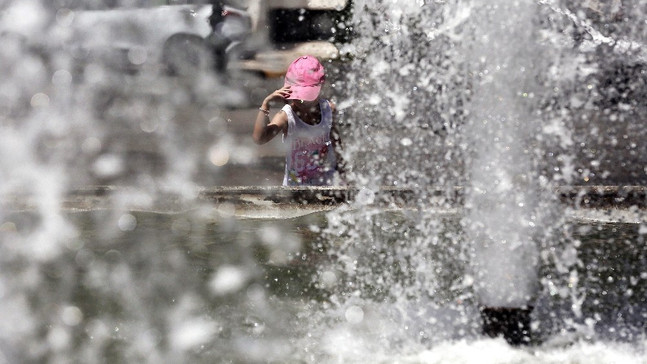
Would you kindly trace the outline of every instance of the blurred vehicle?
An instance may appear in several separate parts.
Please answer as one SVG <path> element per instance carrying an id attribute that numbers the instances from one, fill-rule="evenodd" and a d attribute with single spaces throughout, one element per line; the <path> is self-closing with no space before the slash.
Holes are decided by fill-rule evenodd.
<path id="1" fill-rule="evenodd" d="M 130 7 L 112 8 L 106 5 L 99 9 L 75 8 L 58 8 L 46 41 L 49 46 L 59 47 L 69 52 L 78 64 L 100 63 L 127 72 L 136 72 L 148 67 L 161 67 L 170 74 L 182 75 L 206 69 L 213 69 L 224 73 L 228 68 L 252 71 L 272 75 L 284 72 L 291 59 L 303 53 L 310 53 L 324 59 L 337 57 L 338 52 L 331 40 L 335 30 L 334 14 L 348 8 L 348 0 L 243 0 L 235 1 L 203 0 L 199 3 L 195 0 L 179 5 L 166 5 L 150 7 Z M 5 18 L 11 17 L 11 11 L 5 11 Z"/>
<path id="2" fill-rule="evenodd" d="M 175 5 L 146 8 L 118 8 L 102 10 L 70 10 L 70 23 L 61 33 L 64 39 L 63 45 L 81 64 L 100 63 L 119 70 L 127 71 L 137 71 L 145 67 L 167 67 L 170 73 L 185 73 L 190 70 L 212 68 L 212 62 L 208 48 L 203 40 L 211 34 L 212 30 L 207 20 L 212 11 L 211 5 Z M 182 53 L 183 62 L 179 62 L 177 58 Z"/>

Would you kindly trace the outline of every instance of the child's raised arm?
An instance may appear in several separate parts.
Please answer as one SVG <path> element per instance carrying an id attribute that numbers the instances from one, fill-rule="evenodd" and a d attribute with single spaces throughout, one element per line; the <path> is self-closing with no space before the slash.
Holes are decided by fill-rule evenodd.
<path id="1" fill-rule="evenodd" d="M 285 101 L 291 95 L 290 86 L 286 86 L 273 92 L 265 98 L 258 112 L 253 131 L 253 139 L 258 144 L 264 144 L 270 141 L 278 134 L 286 128 L 288 123 L 287 116 L 284 112 L 279 112 L 273 117 L 271 121 L 269 116 L 270 110 L 270 102 L 277 100 L 281 100 Z"/>

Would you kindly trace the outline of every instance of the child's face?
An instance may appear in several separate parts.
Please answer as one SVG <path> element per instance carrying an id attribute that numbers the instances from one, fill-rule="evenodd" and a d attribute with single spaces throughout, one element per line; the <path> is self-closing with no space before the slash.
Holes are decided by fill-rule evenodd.
<path id="1" fill-rule="evenodd" d="M 301 100 L 297 99 L 291 99 L 290 102 L 292 107 L 297 109 L 301 111 L 309 112 L 313 112 L 316 111 L 319 100 L 320 99 L 316 99 L 312 101 Z"/>

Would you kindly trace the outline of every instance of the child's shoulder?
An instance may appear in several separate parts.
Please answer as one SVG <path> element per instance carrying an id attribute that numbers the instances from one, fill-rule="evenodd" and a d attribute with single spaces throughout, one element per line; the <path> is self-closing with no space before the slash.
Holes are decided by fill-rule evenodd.
<path id="1" fill-rule="evenodd" d="M 336 105 L 332 100 L 326 99 L 325 100 L 329 105 L 333 113 L 334 112 L 336 111 Z"/>

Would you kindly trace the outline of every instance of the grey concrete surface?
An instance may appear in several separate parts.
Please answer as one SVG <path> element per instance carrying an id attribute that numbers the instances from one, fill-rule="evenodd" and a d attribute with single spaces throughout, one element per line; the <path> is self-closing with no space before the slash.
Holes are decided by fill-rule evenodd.
<path id="1" fill-rule="evenodd" d="M 256 145 L 251 137 L 255 121 L 258 114 L 258 108 L 266 96 L 274 90 L 282 86 L 282 78 L 261 78 L 255 77 L 253 83 L 245 85 L 241 82 L 238 86 L 247 99 L 244 105 L 238 105 L 220 110 L 220 116 L 226 120 L 227 132 L 235 145 L 253 151 L 256 157 L 254 162 L 246 164 L 229 163 L 218 169 L 213 185 L 224 186 L 277 186 L 282 183 L 285 153 L 285 149 L 280 136 L 263 145 Z M 274 105 L 271 111 L 271 117 L 280 109 L 281 105 Z"/>
<path id="2" fill-rule="evenodd" d="M 195 200 L 191 201 L 175 195 L 158 194 L 152 203 L 148 201 L 139 207 L 134 201 L 128 207 L 135 210 L 170 212 L 178 212 L 197 207 L 196 202 L 214 206 L 218 209 L 224 209 L 226 213 L 250 217 L 293 217 L 315 212 L 325 211 L 344 206 L 344 208 L 360 208 L 365 205 L 356 203 L 356 197 L 364 191 L 355 187 L 293 187 L 271 186 L 218 186 L 200 189 Z M 647 187 L 641 186 L 561 186 L 553 190 L 557 200 L 566 208 L 570 208 L 575 218 L 603 220 L 607 219 L 626 220 L 626 222 L 645 222 L 647 218 Z M 128 188 L 116 186 L 89 186 L 71 191 L 63 198 L 62 209 L 70 211 L 84 211 L 102 209 L 109 209 L 122 202 L 124 194 L 129 194 Z M 418 189 L 395 187 L 382 187 L 373 192 L 375 197 L 369 205 L 389 210 L 421 209 L 419 198 L 422 191 Z M 445 214 L 456 214 L 462 209 L 464 189 L 459 186 L 450 189 L 440 186 L 432 186 L 425 189 L 426 198 L 424 208 Z M 23 211 L 36 209 L 38 205 L 33 196 L 27 195 L 12 195 L 4 199 L 1 206 L 8 211 Z"/>

